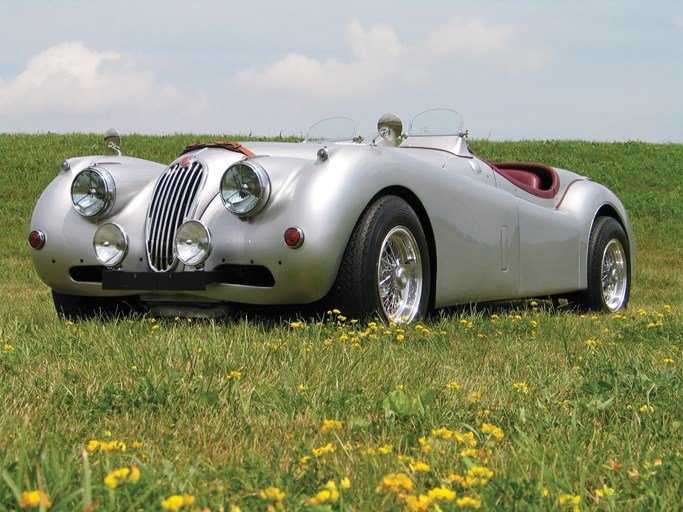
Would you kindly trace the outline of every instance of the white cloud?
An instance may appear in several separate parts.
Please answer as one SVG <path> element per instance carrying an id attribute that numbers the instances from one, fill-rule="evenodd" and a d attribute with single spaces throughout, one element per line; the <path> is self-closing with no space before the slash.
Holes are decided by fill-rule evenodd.
<path id="1" fill-rule="evenodd" d="M 545 44 L 533 44 L 524 39 L 524 31 L 521 26 L 514 24 L 488 26 L 478 18 L 469 19 L 457 18 L 446 25 L 431 32 L 421 50 L 431 58 L 433 63 L 439 62 L 437 59 L 444 59 L 453 63 L 464 63 L 478 62 L 487 67 L 511 72 L 532 71 L 541 67 L 552 58 L 553 50 Z"/>
<path id="2" fill-rule="evenodd" d="M 357 21 L 352 21 L 347 27 L 346 40 L 351 49 L 353 58 L 350 62 L 342 62 L 333 58 L 322 61 L 297 53 L 291 53 L 262 70 L 253 66 L 238 72 L 233 81 L 238 88 L 266 93 L 279 92 L 301 96 L 310 99 L 348 99 L 364 95 L 377 93 L 389 83 L 412 84 L 425 80 L 426 76 L 424 71 L 405 62 L 403 58 L 404 47 L 399 40 L 395 32 L 390 26 L 380 25 L 367 30 Z"/>
<path id="3" fill-rule="evenodd" d="M 552 58 L 552 51 L 546 44 L 535 45 L 524 40 L 524 30 L 515 24 L 488 26 L 479 19 L 456 18 L 449 23 L 430 32 L 423 41 L 411 46 L 402 42 L 393 28 L 388 25 L 377 25 L 367 29 L 356 19 L 346 27 L 346 41 L 353 57 L 346 63 L 333 58 L 320 60 L 299 53 L 291 53 L 264 68 L 252 66 L 238 72 L 231 83 L 239 89 L 263 93 L 283 93 L 312 100 L 342 100 L 377 94 L 390 88 L 415 86 L 429 82 L 434 72 L 444 66 L 466 65 L 476 62 L 492 70 L 512 72 L 536 70 Z"/>
<path id="4" fill-rule="evenodd" d="M 64 42 L 40 53 L 29 60 L 24 71 L 13 79 L 0 83 L 0 115 L 8 117 L 44 117 L 54 114 L 63 114 L 71 116 L 86 116 L 120 110 L 151 113 L 192 103 L 195 108 L 202 108 L 202 100 L 191 102 L 172 85 L 156 83 L 154 74 L 116 52 L 100 52 L 90 49 L 80 42 Z"/>

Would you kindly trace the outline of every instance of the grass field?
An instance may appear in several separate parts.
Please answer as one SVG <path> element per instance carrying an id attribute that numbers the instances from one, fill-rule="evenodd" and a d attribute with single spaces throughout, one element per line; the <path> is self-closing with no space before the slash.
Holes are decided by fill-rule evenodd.
<path id="1" fill-rule="evenodd" d="M 243 510 L 670 510 L 683 508 L 683 243 L 683 145 L 565 141 L 472 142 L 473 149 L 491 160 L 537 161 L 578 171 L 614 189 L 629 210 L 637 237 L 638 268 L 628 309 L 616 315 L 586 315 L 554 310 L 548 301 L 527 301 L 499 309 L 469 308 L 442 312 L 423 324 L 406 326 L 361 324 L 333 310 L 320 322 L 309 319 L 242 318 L 222 323 L 145 318 L 71 323 L 57 319 L 49 292 L 32 270 L 26 238 L 33 205 L 64 157 L 102 152 L 99 135 L 0 135 L 0 232 L 3 236 L 0 269 L 0 510 Z M 124 139 L 124 154 L 168 162 L 198 136 L 181 135 L 158 137 L 133 135 Z"/>

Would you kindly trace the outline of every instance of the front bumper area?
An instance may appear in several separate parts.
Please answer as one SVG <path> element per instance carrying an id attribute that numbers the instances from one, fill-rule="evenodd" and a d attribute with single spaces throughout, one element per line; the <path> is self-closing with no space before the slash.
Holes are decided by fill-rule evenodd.
<path id="1" fill-rule="evenodd" d="M 113 270 L 104 270 L 102 274 L 102 290 L 128 290 L 133 291 L 137 290 L 158 291 L 205 291 L 208 284 L 221 283 L 221 272 L 215 271 L 173 272 L 129 272 Z"/>

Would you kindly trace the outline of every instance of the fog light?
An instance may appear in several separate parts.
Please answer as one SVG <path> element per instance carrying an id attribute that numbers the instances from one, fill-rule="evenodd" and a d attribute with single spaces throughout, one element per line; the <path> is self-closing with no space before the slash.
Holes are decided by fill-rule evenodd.
<path id="1" fill-rule="evenodd" d="M 296 227 L 290 227 L 285 231 L 284 236 L 284 241 L 287 246 L 291 248 L 295 249 L 299 247 L 303 244 L 304 240 L 304 233 L 300 228 Z"/>
<path id="2" fill-rule="evenodd" d="M 210 254 L 211 250 L 211 239 L 209 231 L 201 222 L 194 220 L 190 220 L 181 225 L 178 229 L 176 234 L 174 246 L 176 254 L 180 261 L 184 264 L 190 266 L 197 266 L 204 263 Z"/>
<path id="3" fill-rule="evenodd" d="M 33 249 L 38 250 L 42 248 L 45 244 L 46 237 L 44 233 L 38 230 L 35 230 L 30 232 L 28 239 L 29 246 Z"/>
<path id="4" fill-rule="evenodd" d="M 93 239 L 93 246 L 97 260 L 103 265 L 110 268 L 119 266 L 127 254 L 129 244 L 127 235 L 119 225 L 112 223 L 108 223 L 100 226 L 95 233 Z"/>

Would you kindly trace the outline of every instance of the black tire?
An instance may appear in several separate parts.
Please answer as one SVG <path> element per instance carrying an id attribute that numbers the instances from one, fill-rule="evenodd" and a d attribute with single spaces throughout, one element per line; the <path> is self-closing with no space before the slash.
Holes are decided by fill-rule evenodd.
<path id="1" fill-rule="evenodd" d="M 570 302 L 575 302 L 581 310 L 615 312 L 626 307 L 629 299 L 631 280 L 631 267 L 629 242 L 621 225 L 614 219 L 610 217 L 598 217 L 592 229 L 588 246 L 587 271 L 588 286 L 586 290 L 577 293 L 570 297 Z"/>
<path id="2" fill-rule="evenodd" d="M 407 202 L 397 196 L 386 196 L 377 200 L 364 211 L 354 229 L 344 254 L 336 280 L 328 297 L 328 305 L 338 309 L 347 317 L 365 320 L 375 318 L 401 323 L 406 323 L 423 317 L 428 310 L 431 285 L 431 273 L 428 247 L 424 231 L 416 214 Z"/>
<path id="3" fill-rule="evenodd" d="M 129 316 L 140 311 L 140 306 L 137 296 L 111 297 L 100 297 L 78 296 L 65 294 L 52 290 L 53 300 L 56 310 L 60 318 L 73 321 L 80 320 L 85 320 L 93 318 L 101 318 L 105 319 L 118 317 Z"/>

